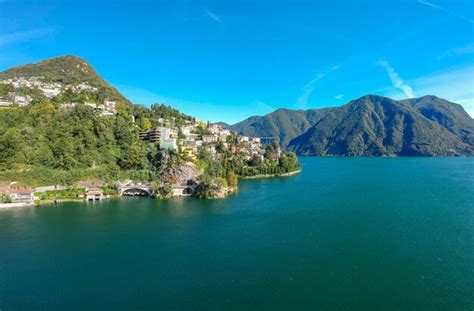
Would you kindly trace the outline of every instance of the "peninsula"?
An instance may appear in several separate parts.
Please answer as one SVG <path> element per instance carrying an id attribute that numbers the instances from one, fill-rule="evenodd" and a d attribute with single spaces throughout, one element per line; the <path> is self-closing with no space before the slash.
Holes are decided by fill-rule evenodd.
<path id="1" fill-rule="evenodd" d="M 221 198 L 236 191 L 239 177 L 281 175 L 299 171 L 300 166 L 294 153 L 282 151 L 276 143 L 262 144 L 260 138 L 240 135 L 219 124 L 212 124 L 198 120 L 164 104 L 155 104 L 150 107 L 133 104 L 97 74 L 95 70 L 83 59 L 73 56 L 64 56 L 6 70 L 0 74 L 0 190 L 3 204 L 42 202 L 77 199 L 97 200 L 112 195 L 147 195 L 159 198 L 170 198 L 174 196 L 193 196 L 199 198 Z"/>

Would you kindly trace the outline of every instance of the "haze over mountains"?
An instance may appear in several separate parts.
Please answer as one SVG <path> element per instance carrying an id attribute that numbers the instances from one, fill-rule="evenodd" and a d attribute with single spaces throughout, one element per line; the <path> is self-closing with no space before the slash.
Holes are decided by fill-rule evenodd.
<path id="1" fill-rule="evenodd" d="M 334 156 L 430 156 L 453 155 L 474 155 L 474 121 L 461 106 L 434 96 L 429 96 L 399 101 L 376 95 L 367 95 L 339 107 L 307 110 L 296 110 L 280 109 L 264 116 L 255 116 L 228 127 L 243 135 L 273 138 L 283 147 L 301 155 Z"/>

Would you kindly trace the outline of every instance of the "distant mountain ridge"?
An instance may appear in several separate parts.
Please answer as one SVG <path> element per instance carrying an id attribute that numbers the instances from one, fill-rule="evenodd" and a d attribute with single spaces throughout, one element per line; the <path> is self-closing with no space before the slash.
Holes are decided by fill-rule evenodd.
<path id="1" fill-rule="evenodd" d="M 254 116 L 229 127 L 243 135 L 262 137 L 272 137 L 283 147 L 301 155 L 370 156 L 430 156 L 453 155 L 474 155 L 474 121 L 460 105 L 432 96 L 399 101 L 376 95 L 367 95 L 339 107 L 305 110 L 279 109 L 264 116 Z"/>
<path id="2" fill-rule="evenodd" d="M 304 133 L 328 113 L 333 109 L 329 108 L 306 110 L 294 110 L 281 108 L 273 112 L 262 117 L 258 116 L 251 117 L 239 123 L 229 126 L 230 129 L 247 136 L 268 137 L 272 137 L 282 146 L 287 146 L 292 139 Z"/>

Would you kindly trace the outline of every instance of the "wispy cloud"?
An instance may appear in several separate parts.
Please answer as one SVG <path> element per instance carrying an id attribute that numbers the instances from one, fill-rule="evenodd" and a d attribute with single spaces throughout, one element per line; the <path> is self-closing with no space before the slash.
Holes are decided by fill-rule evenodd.
<path id="1" fill-rule="evenodd" d="M 42 37 L 48 34 L 52 33 L 52 29 L 33 29 L 31 30 L 30 30 L 5 34 L 0 35 L 0 47 L 2 47 L 23 42 Z"/>
<path id="2" fill-rule="evenodd" d="M 342 94 L 338 94 L 340 95 L 336 95 L 334 98 L 338 100 L 340 100 L 345 96 Z"/>
<path id="3" fill-rule="evenodd" d="M 430 95 L 434 95 L 462 105 L 467 112 L 474 118 L 474 64 L 466 67 L 455 68 L 434 72 L 428 75 L 422 76 L 407 82 L 416 90 L 418 96 Z M 398 92 L 394 92 L 393 86 L 371 91 L 374 93 L 380 94 L 395 99 L 403 99 L 407 96 Z"/>
<path id="4" fill-rule="evenodd" d="M 220 16 L 213 12 L 209 10 L 206 10 L 206 15 L 212 20 L 218 23 L 221 23 L 222 21 Z"/>
<path id="5" fill-rule="evenodd" d="M 411 98 L 415 97 L 415 95 L 412 88 L 401 79 L 398 74 L 394 69 L 387 61 L 383 60 L 378 62 L 378 65 L 385 69 L 394 87 L 400 90 L 404 93 L 407 98 Z"/>
<path id="6" fill-rule="evenodd" d="M 440 9 L 438 10 L 443 10 L 443 8 L 439 6 L 432 3 L 426 1 L 418 0 L 417 2 L 424 5 L 429 6 L 433 8 Z"/>
<path id="7" fill-rule="evenodd" d="M 275 110 L 276 110 L 276 108 L 262 101 L 259 100 L 255 102 L 255 106 L 258 113 L 263 114 L 269 113 Z"/>
<path id="8" fill-rule="evenodd" d="M 469 114 L 474 118 L 474 65 L 437 72 L 416 79 L 411 82 L 419 94 L 426 95 L 435 95 L 462 105 Z"/>
<path id="9" fill-rule="evenodd" d="M 427 1 L 421 0 L 417 0 L 418 3 L 435 9 L 442 11 L 451 15 L 457 18 L 459 18 L 467 21 L 471 23 L 474 23 L 474 20 L 470 19 L 463 15 L 460 15 L 443 7 L 433 3 Z"/>
<path id="10" fill-rule="evenodd" d="M 438 60 L 445 59 L 443 58 L 458 56 L 470 54 L 474 54 L 474 43 L 469 44 L 469 45 L 456 48 L 449 50 L 437 57 Z"/>
<path id="11" fill-rule="evenodd" d="M 308 101 L 309 98 L 314 91 L 316 83 L 317 82 L 326 77 L 328 74 L 337 70 L 341 67 L 339 66 L 333 66 L 333 67 L 329 69 L 330 70 L 318 74 L 305 85 L 302 89 L 302 91 L 297 101 L 297 105 L 301 108 L 306 108 Z"/>

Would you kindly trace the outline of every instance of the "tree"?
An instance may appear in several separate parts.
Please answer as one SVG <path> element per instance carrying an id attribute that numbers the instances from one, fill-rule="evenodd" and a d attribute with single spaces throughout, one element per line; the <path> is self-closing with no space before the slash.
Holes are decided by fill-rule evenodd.
<path id="1" fill-rule="evenodd" d="M 226 177 L 227 183 L 229 187 L 236 187 L 238 183 L 237 175 L 232 171 L 231 171 L 229 172 L 228 172 Z"/>
<path id="2" fill-rule="evenodd" d="M 62 137 L 57 140 L 53 145 L 52 151 L 55 159 L 55 167 L 68 170 L 72 168 L 76 164 L 76 160 L 74 157 L 74 145 L 73 141 L 71 137 Z"/>
<path id="3" fill-rule="evenodd" d="M 146 150 L 142 145 L 138 143 L 134 143 L 127 147 L 122 151 L 121 156 L 119 160 L 119 164 L 122 169 L 131 170 L 129 169 L 139 170 L 145 168 L 146 164 Z"/>
<path id="4" fill-rule="evenodd" d="M 151 129 L 152 128 L 152 124 L 148 118 L 143 118 L 142 126 L 141 126 L 143 130 L 147 130 L 146 131 Z"/>
<path id="5" fill-rule="evenodd" d="M 163 186 L 159 187 L 158 192 L 160 197 L 163 198 L 171 198 L 173 193 L 173 190 L 171 185 L 169 184 L 164 184 Z"/>

